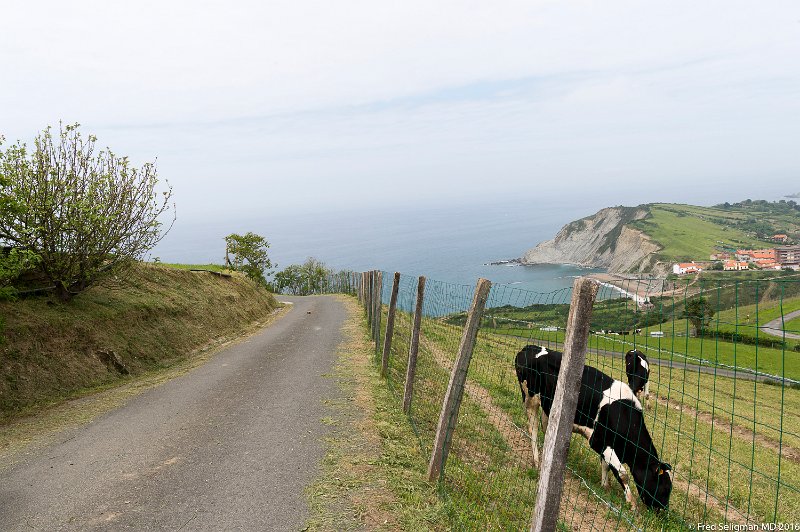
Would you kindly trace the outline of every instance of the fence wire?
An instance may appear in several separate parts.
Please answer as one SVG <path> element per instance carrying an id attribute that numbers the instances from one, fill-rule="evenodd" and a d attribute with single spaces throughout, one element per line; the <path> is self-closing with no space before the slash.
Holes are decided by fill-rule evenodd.
<path id="1" fill-rule="evenodd" d="M 668 510 L 658 513 L 644 506 L 632 484 L 639 511 L 632 510 L 614 477 L 606 489 L 601 484 L 600 458 L 580 435 L 572 435 L 559 519 L 564 530 L 686 529 L 701 524 L 757 525 L 797 523 L 800 512 L 800 317 L 800 280 L 724 279 L 705 280 L 610 279 L 602 286 L 594 307 L 586 364 L 626 383 L 624 353 L 635 348 L 646 355 L 649 365 L 649 402 L 643 400 L 644 423 L 660 460 L 671 464 L 673 478 Z M 531 436 L 514 365 L 515 356 L 525 345 L 534 344 L 555 352 L 562 348 L 572 289 L 541 293 L 494 284 L 482 319 L 442 485 L 462 529 L 527 529 L 535 502 L 538 470 L 534 467 Z M 430 457 L 440 410 L 475 287 L 427 280 L 416 377 L 410 419 L 425 455 Z M 418 278 L 401 275 L 388 376 L 388 383 L 402 401 Z M 383 272 L 381 325 L 384 333 L 393 275 Z M 545 435 L 539 426 L 539 446 Z"/>

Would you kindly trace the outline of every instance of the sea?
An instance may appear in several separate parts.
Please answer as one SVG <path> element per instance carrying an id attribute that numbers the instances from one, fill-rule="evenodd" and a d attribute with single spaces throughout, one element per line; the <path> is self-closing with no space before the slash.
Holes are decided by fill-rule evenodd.
<path id="1" fill-rule="evenodd" d="M 479 278 L 525 290 L 546 293 L 572 286 L 575 278 L 597 270 L 570 265 L 521 265 L 510 261 L 520 257 L 539 242 L 553 238 L 561 227 L 572 220 L 593 214 L 597 208 L 551 201 L 545 202 L 507 202 L 496 204 L 464 204 L 456 206 L 388 207 L 373 210 L 317 211 L 256 215 L 236 220 L 226 216 L 192 221 L 178 219 L 172 229 L 150 254 L 161 261 L 199 264 L 224 262 L 224 235 L 252 231 L 265 237 L 270 243 L 268 253 L 276 272 L 291 264 L 300 264 L 310 256 L 320 260 L 328 267 L 338 270 L 363 271 L 377 269 L 413 277 L 423 275 L 432 280 L 473 287 Z"/>

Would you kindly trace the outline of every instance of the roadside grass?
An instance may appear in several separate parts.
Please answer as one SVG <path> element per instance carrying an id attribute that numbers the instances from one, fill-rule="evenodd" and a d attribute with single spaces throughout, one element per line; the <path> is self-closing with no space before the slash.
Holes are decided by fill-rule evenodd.
<path id="1" fill-rule="evenodd" d="M 0 302 L 0 319 L 6 322 L 3 332 L 5 340 L 0 347 L 0 423 L 46 408 L 69 398 L 79 397 L 103 387 L 112 386 L 153 370 L 169 367 L 200 352 L 217 338 L 236 336 L 251 324 L 265 319 L 279 306 L 273 296 L 246 279 L 237 277 L 229 278 L 191 273 L 174 268 L 140 263 L 112 285 L 95 286 L 66 304 L 58 303 L 47 297 L 32 297 L 13 302 Z M 124 375 L 100 355 L 113 352 L 129 372 Z"/>
<path id="2" fill-rule="evenodd" d="M 305 530 L 449 530 L 453 528 L 448 505 L 437 495 L 436 488 L 427 482 L 426 459 L 422 455 L 413 431 L 385 381 L 379 377 L 374 361 L 374 350 L 363 324 L 362 312 L 352 298 L 340 296 L 347 306 L 350 316 L 343 328 L 344 338 L 332 376 L 342 392 L 342 399 L 329 405 L 335 428 L 326 440 L 327 448 L 320 477 L 305 490 L 311 513 Z"/>
<path id="3" fill-rule="evenodd" d="M 242 341 L 279 318 L 290 307 L 285 307 L 272 313 L 264 319 L 244 326 L 236 335 L 216 337 L 193 352 L 190 357 L 182 359 L 167 367 L 151 369 L 139 375 L 127 378 L 124 382 L 114 381 L 78 390 L 62 401 L 53 400 L 47 408 L 28 409 L 37 415 L 19 416 L 4 420 L 0 432 L 0 463 L 5 467 L 11 466 L 24 456 L 52 442 L 54 438 L 90 422 L 97 417 L 123 405 L 135 396 L 180 376 L 203 364 L 223 349 Z"/>

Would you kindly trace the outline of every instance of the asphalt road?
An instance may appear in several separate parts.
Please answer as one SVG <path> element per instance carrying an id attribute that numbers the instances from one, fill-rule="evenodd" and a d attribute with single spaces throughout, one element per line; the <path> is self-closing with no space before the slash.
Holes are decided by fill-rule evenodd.
<path id="1" fill-rule="evenodd" d="M 342 304 L 332 297 L 296 298 L 280 297 L 296 304 L 284 317 L 242 343 L 232 346 L 189 373 L 135 397 L 126 405 L 102 416 L 90 424 L 62 435 L 59 441 L 0 472 L 0 530 L 300 530 L 308 514 L 302 491 L 315 477 L 324 449 L 321 440 L 327 430 L 320 420 L 326 413 L 322 401 L 337 395 L 333 380 L 322 376 L 331 370 L 346 311 Z"/>
<path id="2" fill-rule="evenodd" d="M 800 339 L 800 334 L 786 332 L 783 330 L 784 322 L 788 322 L 799 316 L 800 316 L 800 310 L 791 312 L 780 318 L 768 322 L 760 328 L 766 333 L 771 335 L 789 339 Z"/>

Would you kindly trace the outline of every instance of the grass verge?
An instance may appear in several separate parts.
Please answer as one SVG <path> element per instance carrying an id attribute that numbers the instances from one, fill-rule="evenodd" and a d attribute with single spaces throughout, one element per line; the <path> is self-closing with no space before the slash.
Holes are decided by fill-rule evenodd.
<path id="1" fill-rule="evenodd" d="M 330 413 L 325 422 L 335 428 L 326 441 L 328 447 L 321 476 L 306 491 L 311 512 L 306 530 L 353 530 L 366 528 L 372 530 L 448 530 L 452 528 L 452 516 L 446 502 L 439 498 L 435 487 L 427 482 L 426 468 L 427 460 L 421 453 L 417 438 L 393 395 L 379 375 L 376 367 L 372 364 L 374 349 L 364 328 L 361 311 L 353 298 L 341 297 L 351 314 L 343 329 L 344 339 L 333 374 L 342 392 L 342 398 L 330 404 Z"/>
<path id="2" fill-rule="evenodd" d="M 121 385 L 117 382 L 84 389 L 80 395 L 40 411 L 35 415 L 13 420 L 4 424 L 0 433 L 0 463 L 4 467 L 9 467 L 16 463 L 22 454 L 27 454 L 50 443 L 57 437 L 62 437 L 66 432 L 77 429 L 103 414 L 121 406 L 134 397 L 161 384 L 181 376 L 204 363 L 222 350 L 244 340 L 281 317 L 290 307 L 285 307 L 275 311 L 263 320 L 251 323 L 236 336 L 225 336 L 216 338 L 198 350 L 189 358 L 184 359 L 169 367 L 151 370 L 141 375 L 130 378 Z"/>
<path id="3" fill-rule="evenodd" d="M 138 264 L 112 284 L 93 287 L 65 305 L 43 296 L 0 304 L 0 320 L 5 322 L 0 350 L 0 423 L 29 414 L 68 399 L 78 397 L 152 371 L 172 366 L 197 354 L 222 337 L 229 338 L 238 336 L 252 324 L 266 319 L 278 305 L 273 296 L 243 277 L 224 277 L 147 264 Z"/>

